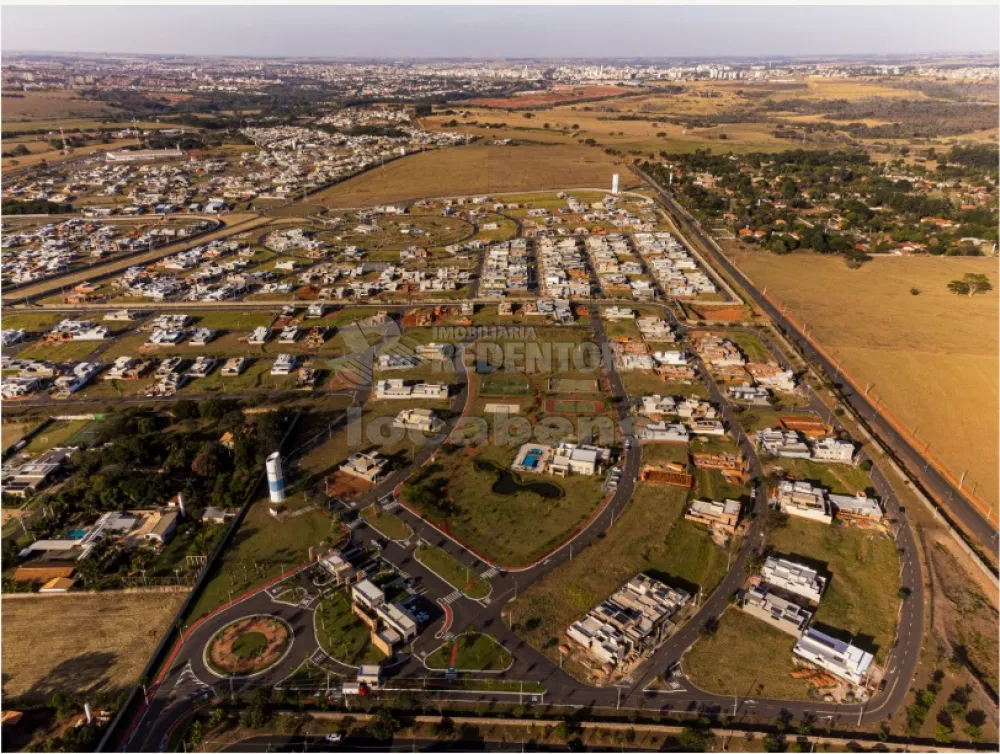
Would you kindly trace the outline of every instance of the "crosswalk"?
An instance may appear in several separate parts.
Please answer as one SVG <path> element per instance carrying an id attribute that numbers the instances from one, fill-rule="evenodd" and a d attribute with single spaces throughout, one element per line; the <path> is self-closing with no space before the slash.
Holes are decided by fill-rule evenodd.
<path id="1" fill-rule="evenodd" d="M 364 522 L 362 517 L 358 516 L 353 520 L 345 524 L 348 530 L 353 531 Z"/>
<path id="2" fill-rule="evenodd" d="M 488 580 L 494 577 L 499 573 L 499 568 L 493 567 L 479 575 L 481 580 Z"/>
<path id="3" fill-rule="evenodd" d="M 463 592 L 457 589 L 456 590 L 444 597 L 440 600 L 443 604 L 448 605 L 452 604 L 463 596 Z"/>

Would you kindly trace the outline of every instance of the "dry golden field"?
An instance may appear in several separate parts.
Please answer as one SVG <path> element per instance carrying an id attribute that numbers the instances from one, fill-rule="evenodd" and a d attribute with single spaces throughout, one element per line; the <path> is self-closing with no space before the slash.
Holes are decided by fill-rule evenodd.
<path id="1" fill-rule="evenodd" d="M 855 271 L 848 268 L 841 258 L 804 253 L 784 256 L 755 252 L 733 252 L 729 254 L 754 282 L 787 307 L 794 320 L 808 325 L 809 331 L 860 384 L 873 384 L 872 391 L 895 417 L 934 453 L 956 477 L 968 471 L 966 483 L 979 497 L 995 506 L 998 498 L 998 332 L 998 291 L 970 298 L 949 293 L 946 284 L 968 272 L 986 273 L 997 288 L 1000 284 L 996 259 L 923 257 L 877 258 Z M 911 288 L 919 288 L 919 295 L 910 294 Z"/>
<path id="2" fill-rule="evenodd" d="M 122 688 L 137 680 L 156 645 L 184 597 L 183 593 L 127 594 L 109 592 L 66 596 L 5 597 L 2 602 L 3 618 L 2 642 L 4 698 L 48 699 L 54 691 L 75 694 L 90 694 Z"/>
<path id="3" fill-rule="evenodd" d="M 339 184 L 310 198 L 308 202 L 334 208 L 365 206 L 427 197 L 452 196 L 562 188 L 609 186 L 613 172 L 625 172 L 600 149 L 576 146 L 491 146 L 475 144 L 469 146 L 443 149 L 408 156 Z"/>
<path id="4" fill-rule="evenodd" d="M 42 119 L 107 117 L 117 111 L 100 102 L 83 98 L 76 92 L 57 91 L 19 92 L 17 96 L 3 96 L 2 101 L 3 120 L 6 122 Z"/>

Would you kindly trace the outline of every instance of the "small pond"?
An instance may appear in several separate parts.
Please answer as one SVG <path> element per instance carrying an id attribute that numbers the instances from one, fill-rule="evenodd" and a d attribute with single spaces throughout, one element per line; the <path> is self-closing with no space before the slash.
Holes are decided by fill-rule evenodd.
<path id="1" fill-rule="evenodd" d="M 529 491 L 548 499 L 556 499 L 562 497 L 564 493 L 563 489 L 555 483 L 540 481 L 522 482 L 510 471 L 501 467 L 494 462 L 481 459 L 476 459 L 475 468 L 479 471 L 496 473 L 497 478 L 490 490 L 494 493 L 504 495 L 515 494 L 522 491 Z"/>

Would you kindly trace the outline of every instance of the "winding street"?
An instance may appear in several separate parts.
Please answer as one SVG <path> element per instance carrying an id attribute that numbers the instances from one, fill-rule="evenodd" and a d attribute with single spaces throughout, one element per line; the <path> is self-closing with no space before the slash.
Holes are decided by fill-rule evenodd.
<path id="1" fill-rule="evenodd" d="M 701 691 L 680 674 L 676 691 L 647 691 L 650 681 L 678 663 L 698 639 L 705 624 L 717 620 L 728 607 L 730 595 L 744 583 L 747 561 L 763 547 L 762 517 L 755 515 L 725 578 L 688 619 L 619 686 L 596 688 L 575 680 L 512 632 L 504 622 L 504 609 L 523 590 L 561 566 L 613 526 L 633 496 L 640 468 L 641 450 L 632 425 L 628 395 L 615 368 L 597 302 L 588 301 L 593 340 L 599 346 L 622 438 L 621 483 L 587 522 L 560 545 L 530 565 L 509 568 L 493 563 L 398 503 L 393 492 L 419 466 L 429 461 L 464 413 L 470 400 L 468 372 L 462 347 L 454 356 L 457 383 L 445 431 L 419 449 L 406 467 L 398 469 L 355 504 L 342 504 L 343 523 L 351 531 L 345 554 L 373 548 L 404 576 L 418 578 L 432 618 L 407 655 L 385 669 L 384 693 L 404 689 L 450 699 L 489 701 L 519 699 L 573 707 L 631 710 L 650 709 L 679 712 L 722 713 L 738 720 L 770 719 L 783 715 L 857 724 L 881 722 L 903 703 L 918 661 L 923 624 L 924 588 L 915 541 L 910 526 L 875 458 L 871 480 L 886 506 L 887 519 L 896 521 L 902 584 L 911 594 L 901 602 L 897 638 L 885 667 L 886 686 L 863 705 L 720 696 Z M 327 656 L 320 647 L 312 624 L 319 593 L 312 581 L 316 569 L 304 566 L 285 576 L 310 594 L 298 606 L 280 602 L 274 585 L 265 585 L 209 615 L 188 632 L 149 695 L 149 704 L 134 721 L 124 750 L 161 751 L 175 725 L 199 705 L 222 693 L 281 683 L 309 658 L 344 679 L 352 679 L 356 670 Z M 471 630 L 491 634 L 514 655 L 512 667 L 490 677 L 543 683 L 545 695 L 458 690 L 424 667 L 421 658 L 438 647 L 443 639 Z M 253 678 L 221 679 L 206 666 L 203 655 L 210 638 L 222 627 L 238 618 L 259 614 L 276 615 L 290 625 L 294 639 L 282 661 Z M 489 597 L 474 601 L 423 567 L 412 554 L 420 541 L 442 548 L 491 586 Z M 749 461 L 753 485 L 759 493 L 763 470 L 754 446 L 741 428 L 735 411 L 698 358 L 689 348 L 689 354 L 730 432 Z M 390 541 L 361 520 L 359 510 L 378 498 L 413 530 L 406 540 Z M 373 360 L 390 333 L 384 330 L 381 342 L 351 356 L 358 385 L 353 391 L 355 406 L 366 401 L 371 384 Z M 842 426 L 808 386 L 803 386 L 810 408 L 839 430 Z M 656 304 L 681 335 L 689 332 L 666 304 Z M 782 366 L 789 366 L 781 351 L 755 331 Z"/>

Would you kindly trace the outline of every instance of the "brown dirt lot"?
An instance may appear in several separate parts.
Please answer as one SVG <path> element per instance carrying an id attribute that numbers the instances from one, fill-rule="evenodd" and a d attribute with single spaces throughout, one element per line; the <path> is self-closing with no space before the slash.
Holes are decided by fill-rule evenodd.
<path id="1" fill-rule="evenodd" d="M 338 470 L 332 476 L 328 477 L 325 483 L 326 494 L 331 497 L 347 500 L 353 499 L 363 495 L 373 488 L 372 484 L 358 477 Z"/>
<path id="2" fill-rule="evenodd" d="M 395 161 L 314 195 L 309 202 L 335 208 L 362 206 L 403 201 L 426 197 L 451 196 L 564 188 L 610 186 L 611 174 L 624 171 L 600 149 L 576 146 L 491 146 L 474 144 L 469 146 L 443 149 L 416 154 Z"/>
<path id="3" fill-rule="evenodd" d="M 55 692 L 85 695 L 122 688 L 135 682 L 184 597 L 183 593 L 129 594 L 107 592 L 66 596 L 6 597 L 2 600 L 3 620 L 2 636 L 3 674 L 3 691 L 6 699 L 46 700 Z"/>
<path id="4" fill-rule="evenodd" d="M 1000 345 L 996 325 L 1000 311 L 997 291 L 971 298 L 957 296 L 947 291 L 947 283 L 969 272 L 983 272 L 999 285 L 996 260 L 973 258 L 906 257 L 877 258 L 855 271 L 848 268 L 841 258 L 802 253 L 781 256 L 757 252 L 730 252 L 730 256 L 758 286 L 767 285 L 768 293 L 787 306 L 793 319 L 808 326 L 810 332 L 860 384 L 873 383 L 872 392 L 905 427 L 915 432 L 956 478 L 967 470 L 966 486 L 995 507 L 998 501 L 998 352 Z M 910 288 L 919 288 L 919 295 L 911 295 Z"/>

